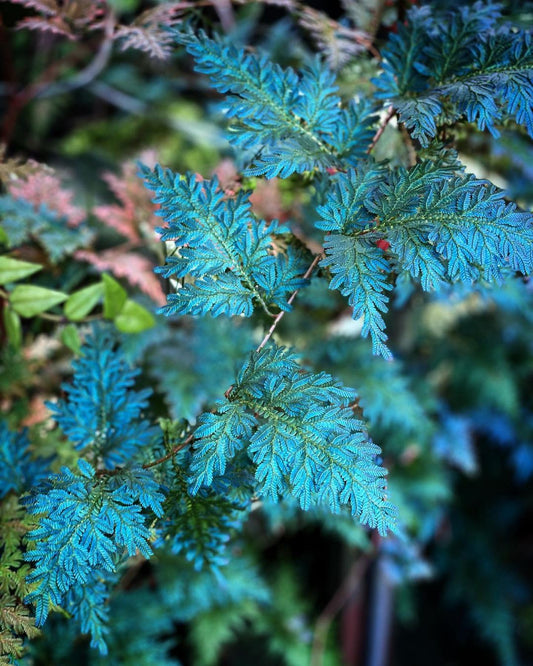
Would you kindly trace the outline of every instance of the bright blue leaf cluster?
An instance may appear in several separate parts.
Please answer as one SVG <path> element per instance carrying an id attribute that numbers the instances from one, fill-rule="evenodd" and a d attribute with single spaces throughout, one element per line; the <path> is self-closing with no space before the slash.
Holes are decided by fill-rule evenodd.
<path id="1" fill-rule="evenodd" d="M 32 459 L 30 452 L 30 444 L 26 430 L 19 432 L 12 432 L 3 420 L 0 420 L 0 499 L 12 491 L 22 493 L 30 489 L 48 474 L 48 465 L 50 461 L 42 458 Z"/>
<path id="2" fill-rule="evenodd" d="M 35 564 L 26 581 L 35 584 L 27 599 L 36 605 L 36 623 L 42 626 L 52 605 L 61 605 L 79 620 L 83 632 L 91 634 L 91 645 L 106 653 L 105 635 L 108 612 L 105 602 L 117 567 L 124 558 L 138 553 L 150 558 L 152 535 L 147 522 L 149 512 L 161 518 L 164 497 L 151 471 L 132 464 L 142 447 L 153 443 L 153 431 L 140 417 L 151 391 L 135 391 L 131 388 L 138 373 L 129 367 L 113 333 L 104 327 L 95 327 L 82 347 L 81 357 L 73 362 L 74 374 L 73 384 L 62 386 L 68 399 L 50 406 L 67 437 L 80 449 L 86 449 L 100 470 L 82 458 L 78 462 L 78 472 L 65 468 L 34 487 L 25 502 L 28 512 L 39 517 L 39 525 L 26 536 L 35 545 L 26 554 L 26 560 Z M 21 448 L 23 462 L 28 452 Z"/>
<path id="3" fill-rule="evenodd" d="M 26 502 L 29 513 L 39 516 L 39 526 L 28 534 L 28 539 L 35 542 L 35 548 L 27 552 L 26 559 L 36 565 L 26 580 L 37 584 L 26 599 L 36 605 L 36 625 L 42 625 L 46 619 L 51 605 L 67 605 L 67 610 L 78 613 L 83 627 L 91 631 L 95 645 L 105 651 L 99 620 L 106 619 L 100 612 L 105 578 L 114 571 L 122 558 L 127 555 L 134 556 L 138 551 L 146 557 L 151 557 L 150 535 L 143 509 L 150 509 L 158 516 L 162 515 L 163 496 L 150 471 L 139 468 L 125 470 L 113 475 L 98 475 L 88 462 L 79 460 L 79 473 L 63 468 L 61 473 L 52 475 Z"/>
<path id="4" fill-rule="evenodd" d="M 291 309 L 287 302 L 288 294 L 307 283 L 301 278 L 308 265 L 305 254 L 291 243 L 283 252 L 277 251 L 273 242 L 276 236 L 288 231 L 274 223 L 259 222 L 252 213 L 248 193 L 240 191 L 235 199 L 228 199 L 220 188 L 217 179 L 200 181 L 192 174 L 184 177 L 157 166 L 153 171 L 143 167 L 142 172 L 149 188 L 156 193 L 154 201 L 162 205 L 158 212 L 169 225 L 160 230 L 163 240 L 175 243 L 175 254 L 168 257 L 166 265 L 158 270 L 166 277 L 188 278 L 168 299 L 168 305 L 161 310 L 166 314 L 219 315 L 251 315 L 256 302 L 268 311 L 271 305 L 283 310 Z"/>
<path id="5" fill-rule="evenodd" d="M 142 410 L 146 408 L 151 389 L 135 391 L 131 388 L 139 371 L 130 368 L 116 342 L 112 330 L 97 326 L 87 338 L 82 348 L 80 357 L 73 362 L 74 378 L 73 383 L 61 386 L 67 395 L 66 400 L 48 404 L 56 420 L 69 440 L 79 449 L 90 447 L 93 453 L 102 458 L 107 467 L 126 463 L 153 439 L 154 432 L 147 422 L 140 419 Z"/>
<path id="6" fill-rule="evenodd" d="M 502 23 L 501 6 L 477 2 L 471 6 L 466 5 L 448 13 L 438 12 L 428 5 L 411 9 L 405 26 L 400 27 L 398 34 L 390 36 L 389 45 L 383 50 L 384 72 L 376 81 L 381 97 L 393 104 L 403 122 L 415 138 L 425 145 L 436 135 L 437 123 L 452 122 L 462 117 L 499 137 L 496 125 L 509 117 L 527 128 L 529 135 L 533 137 L 533 43 L 531 33 Z"/>
<path id="7" fill-rule="evenodd" d="M 362 423 L 354 417 L 349 405 L 354 401 L 356 393 L 325 373 L 314 374 L 301 368 L 292 352 L 272 345 L 253 353 L 236 377 L 235 383 L 225 399 L 218 402 L 215 412 L 200 417 L 191 464 L 193 491 L 197 491 L 201 483 L 209 483 L 216 474 L 223 474 L 228 463 L 239 449 L 245 448 L 255 467 L 255 477 L 258 493 L 276 500 L 280 495 L 289 494 L 296 498 L 303 510 L 322 503 L 338 514 L 345 505 L 364 523 L 377 528 L 383 534 L 394 527 L 395 513 L 386 496 L 385 470 L 375 462 L 381 449 L 370 441 Z"/>
<path id="8" fill-rule="evenodd" d="M 517 210 L 516 204 L 504 202 L 504 193 L 488 182 L 463 173 L 455 173 L 449 164 L 426 160 L 409 169 L 402 167 L 392 170 L 370 163 L 338 175 L 336 185 L 330 191 L 324 204 L 317 209 L 322 218 L 316 226 L 330 232 L 325 241 L 326 256 L 321 265 L 329 267 L 333 277 L 329 287 L 338 289 L 349 299 L 354 318 L 363 317 L 363 335 L 371 335 L 374 353 L 389 357 L 390 353 L 386 346 L 385 324 L 382 314 L 388 310 L 386 293 L 392 288 L 389 279 L 392 273 L 406 273 L 419 281 L 425 290 L 436 290 L 449 283 L 501 282 L 509 270 L 528 275 L 533 269 L 533 214 Z"/>
<path id="9" fill-rule="evenodd" d="M 408 381 L 400 360 L 393 363 L 371 356 L 369 343 L 365 340 L 339 335 L 328 341 L 328 345 L 323 345 L 320 340 L 306 350 L 306 355 L 310 356 L 315 364 L 326 369 L 335 368 L 343 382 L 357 386 L 358 396 L 358 407 L 362 410 L 365 421 L 369 423 L 371 432 L 375 427 L 390 440 L 392 434 L 401 436 L 402 442 L 412 434 L 419 433 L 429 427 L 428 417 L 419 397 Z"/>
<path id="10" fill-rule="evenodd" d="M 325 68 L 318 59 L 298 74 L 290 68 L 284 69 L 264 57 L 248 53 L 224 42 L 219 38 L 209 39 L 202 30 L 197 35 L 191 31 L 184 30 L 174 32 L 177 41 L 185 45 L 189 53 L 194 56 L 197 70 L 208 75 L 214 88 L 223 93 L 231 93 L 226 98 L 224 106 L 225 115 L 231 120 L 229 138 L 235 146 L 255 152 L 251 165 L 244 171 L 249 175 L 261 175 L 270 178 L 277 176 L 285 178 L 292 174 L 355 163 L 363 155 L 372 137 L 375 120 L 372 107 L 367 101 L 353 102 L 346 108 L 342 107 L 333 73 Z"/>

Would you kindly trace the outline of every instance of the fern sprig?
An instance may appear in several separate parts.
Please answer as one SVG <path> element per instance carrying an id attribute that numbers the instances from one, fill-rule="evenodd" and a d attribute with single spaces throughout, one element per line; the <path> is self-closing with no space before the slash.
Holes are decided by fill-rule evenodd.
<path id="1" fill-rule="evenodd" d="M 426 6 L 409 10 L 407 25 L 401 27 L 399 33 L 390 37 L 389 43 L 383 51 L 384 71 L 375 81 L 380 91 L 379 96 L 393 104 L 400 117 L 415 138 L 425 147 L 437 131 L 437 124 L 456 121 L 460 116 L 499 137 L 496 125 L 511 116 L 533 136 L 533 47 L 531 34 L 523 30 L 518 31 L 507 25 L 497 25 L 502 18 L 499 6 L 477 2 L 471 7 L 466 6 L 451 14 L 441 14 Z"/>
<path id="2" fill-rule="evenodd" d="M 389 357 L 383 315 L 388 309 L 386 292 L 392 288 L 389 278 L 392 274 L 406 272 L 421 283 L 424 290 L 435 290 L 450 283 L 501 282 L 509 270 L 528 275 L 533 269 L 533 215 L 505 202 L 503 192 L 490 183 L 454 170 L 454 166 L 440 161 L 425 160 L 410 169 L 402 167 L 387 172 L 373 165 L 362 165 L 360 169 L 337 175 L 337 184 L 327 195 L 326 203 L 317 209 L 323 219 L 316 225 L 331 232 L 325 242 L 326 256 L 321 263 L 330 269 L 333 276 L 329 286 L 348 297 L 355 318 L 363 317 L 362 335 L 371 335 L 374 353 Z"/>
<path id="3" fill-rule="evenodd" d="M 218 36 L 210 40 L 203 31 L 182 30 L 174 32 L 176 41 L 185 45 L 189 53 L 194 57 L 197 70 L 208 75 L 214 88 L 223 93 L 231 93 L 226 97 L 225 112 L 231 121 L 229 139 L 236 147 L 257 152 L 251 164 L 244 172 L 249 175 L 279 176 L 286 178 L 292 174 L 354 163 L 361 156 L 372 137 L 372 129 L 375 119 L 372 106 L 365 102 L 349 104 L 348 108 L 342 109 L 333 73 L 324 68 L 318 59 L 302 71 L 299 77 L 292 68 L 283 69 L 263 56 L 247 53 L 223 42 Z"/>
<path id="4" fill-rule="evenodd" d="M 47 403 L 54 417 L 70 441 L 79 449 L 90 448 L 92 454 L 102 459 L 106 466 L 115 466 L 128 462 L 153 439 L 154 431 L 145 420 L 140 419 L 142 412 L 147 406 L 151 390 L 133 391 L 132 386 L 139 371 L 130 368 L 121 352 L 116 346 L 116 338 L 111 330 L 99 326 L 86 338 L 81 357 L 72 362 L 75 373 L 73 383 L 62 385 L 68 399 L 54 403 Z"/>
<path id="5" fill-rule="evenodd" d="M 188 278 L 168 299 L 168 305 L 161 309 L 166 314 L 186 314 L 202 315 L 210 312 L 214 317 L 221 314 L 251 316 L 256 301 L 270 315 L 272 305 L 282 310 L 289 308 L 287 294 L 307 283 L 302 276 L 306 266 L 304 253 L 294 245 L 289 245 L 284 253 L 274 253 L 273 238 L 287 230 L 273 222 L 268 225 L 256 219 L 251 210 L 248 193 L 240 191 L 235 199 L 227 199 L 220 188 L 216 177 L 209 181 L 199 181 L 191 174 L 184 178 L 158 166 L 153 170 L 143 169 L 143 174 L 149 187 L 156 192 L 155 201 L 162 205 L 159 213 L 169 225 L 160 230 L 163 240 L 175 243 L 176 254 L 167 258 L 167 264 L 158 270 L 166 277 Z"/>
<path id="6" fill-rule="evenodd" d="M 285 349 L 269 345 L 253 353 L 238 375 L 225 400 L 219 403 L 216 413 L 202 416 L 200 427 L 195 436 L 191 466 L 192 491 L 197 492 L 201 483 L 211 482 L 217 472 L 223 473 L 236 451 L 245 448 L 254 466 L 258 494 L 277 500 L 279 495 L 289 494 L 296 498 L 303 510 L 324 503 L 335 513 L 347 505 L 360 520 L 383 533 L 394 527 L 394 510 L 386 498 L 385 471 L 374 460 L 381 450 L 370 441 L 362 423 L 354 418 L 349 406 L 356 393 L 325 373 L 314 374 L 301 368 L 294 354 Z M 197 472 L 209 469 L 199 481 Z"/>
<path id="7" fill-rule="evenodd" d="M 28 534 L 28 539 L 35 544 L 26 554 L 27 561 L 36 563 L 26 581 L 36 584 L 25 600 L 36 604 L 36 626 L 41 626 L 47 618 L 51 605 L 64 605 L 73 613 L 79 612 L 82 625 L 98 628 L 98 609 L 104 594 L 101 583 L 109 573 L 113 573 L 124 555 L 134 556 L 138 551 L 148 558 L 152 555 L 149 543 L 151 537 L 142 509 L 150 509 L 161 517 L 163 497 L 149 470 L 137 469 L 124 470 L 111 476 L 99 476 L 88 462 L 79 460 L 79 473 L 64 467 L 60 473 L 50 476 L 45 486 L 38 487 L 26 501 L 29 513 L 39 517 L 39 525 Z M 93 642 L 101 651 L 106 652 L 101 632 L 99 628 L 93 635 Z"/>

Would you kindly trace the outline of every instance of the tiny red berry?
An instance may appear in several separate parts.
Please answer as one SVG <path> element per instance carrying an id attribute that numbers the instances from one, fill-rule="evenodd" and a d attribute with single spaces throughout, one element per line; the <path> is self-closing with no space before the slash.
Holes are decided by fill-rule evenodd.
<path id="1" fill-rule="evenodd" d="M 385 252 L 389 250 L 390 246 L 390 244 L 387 240 L 383 239 L 379 239 L 376 243 L 377 247 L 378 247 Z"/>

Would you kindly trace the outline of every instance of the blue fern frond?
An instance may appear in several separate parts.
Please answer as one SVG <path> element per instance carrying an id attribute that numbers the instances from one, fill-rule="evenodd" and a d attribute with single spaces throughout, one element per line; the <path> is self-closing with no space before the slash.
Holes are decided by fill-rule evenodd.
<path id="1" fill-rule="evenodd" d="M 202 414 L 199 419 L 199 425 L 195 432 L 195 441 L 193 445 L 194 454 L 190 465 L 192 492 L 198 492 L 201 486 L 211 484 L 215 476 L 224 474 L 228 462 L 244 447 L 251 437 L 253 428 L 256 424 L 255 418 L 247 412 L 245 407 L 238 403 L 233 403 L 226 399 L 222 399 L 217 401 L 212 412 Z"/>
<path id="2" fill-rule="evenodd" d="M 109 607 L 108 603 L 109 591 L 109 572 L 94 570 L 91 577 L 84 586 L 75 586 L 69 589 L 64 599 L 65 609 L 78 620 L 82 634 L 90 634 L 90 645 L 104 655 L 108 655 L 108 649 L 106 638 L 109 632 Z"/>
<path id="3" fill-rule="evenodd" d="M 183 279 L 187 278 L 168 299 L 168 303 L 162 310 L 165 314 L 220 315 L 251 315 L 255 304 L 259 303 L 268 313 L 271 306 L 288 310 L 287 294 L 307 284 L 302 277 L 308 264 L 304 253 L 291 246 L 284 253 L 276 252 L 272 242 L 276 236 L 287 231 L 275 222 L 268 224 L 255 218 L 251 210 L 248 193 L 242 191 L 233 199 L 227 199 L 216 178 L 210 181 L 198 181 L 192 173 L 185 178 L 157 166 L 154 170 L 141 169 L 148 185 L 156 194 L 155 201 L 161 205 L 160 213 L 168 226 L 160 230 L 162 240 L 175 243 L 175 255 L 168 257 L 166 265 L 158 269 L 165 277 Z"/>
<path id="4" fill-rule="evenodd" d="M 139 552 L 147 558 L 151 556 L 150 540 L 151 536 L 143 510 L 149 508 L 158 516 L 162 515 L 163 496 L 148 470 L 140 469 L 129 469 L 110 476 L 99 476 L 88 462 L 80 459 L 77 473 L 65 468 L 58 474 L 51 475 L 25 502 L 29 513 L 40 517 L 38 526 L 28 534 L 28 540 L 34 543 L 34 548 L 26 553 L 26 560 L 34 563 L 35 567 L 26 579 L 35 585 L 26 600 L 35 604 L 37 626 L 42 625 L 47 618 L 51 604 L 57 605 L 70 604 L 79 609 L 82 624 L 88 628 L 99 621 L 97 607 L 103 590 L 94 578 L 95 572 L 114 573 L 123 556 L 132 556 Z M 102 649 L 103 637 L 96 631 L 96 644 Z"/>
<path id="5" fill-rule="evenodd" d="M 275 500 L 281 495 L 288 494 L 296 498 L 303 509 L 323 504 L 335 513 L 346 507 L 363 522 L 383 533 L 394 527 L 395 513 L 386 496 L 385 470 L 375 462 L 381 450 L 370 441 L 362 423 L 354 418 L 349 405 L 355 398 L 356 393 L 325 373 L 314 374 L 301 368 L 295 356 L 287 350 L 272 345 L 253 353 L 238 375 L 224 403 L 220 403 L 216 414 L 204 415 L 199 436 L 195 441 L 191 470 L 211 469 L 209 475 L 204 475 L 204 482 L 223 469 L 236 450 L 245 447 L 254 465 L 257 492 Z"/>
<path id="6" fill-rule="evenodd" d="M 442 278 L 451 283 L 459 281 L 469 283 L 482 279 L 491 282 L 500 282 L 508 268 L 526 275 L 533 271 L 533 214 L 517 209 L 515 204 L 504 202 L 505 193 L 487 181 L 479 180 L 471 175 L 461 175 L 438 181 L 429 178 L 426 186 L 417 192 L 410 191 L 406 198 L 402 193 L 407 172 L 399 168 L 390 180 L 390 187 L 383 192 L 400 193 L 395 202 L 402 201 L 402 209 L 395 203 L 393 212 L 385 195 L 369 206 L 377 215 L 399 264 L 415 277 L 420 277 L 424 288 L 429 289 L 438 286 Z M 443 261 L 443 268 L 438 267 L 439 261 Z"/>
<path id="7" fill-rule="evenodd" d="M 0 499 L 12 491 L 22 493 L 29 490 L 47 476 L 49 472 L 48 467 L 51 460 L 42 458 L 32 459 L 30 453 L 30 444 L 27 434 L 27 430 L 16 432 L 10 430 L 5 422 L 0 419 Z"/>
<path id="8" fill-rule="evenodd" d="M 329 286 L 348 297 L 355 318 L 363 317 L 362 336 L 371 335 L 374 352 L 388 358 L 383 315 L 388 309 L 387 291 L 391 289 L 389 275 L 407 273 L 419 281 L 425 290 L 435 290 L 452 283 L 501 282 L 511 270 L 527 275 L 533 270 L 533 214 L 518 210 L 515 204 L 504 202 L 504 193 L 490 183 L 454 170 L 453 162 L 437 160 L 424 160 L 409 170 L 402 167 L 389 171 L 372 164 L 339 175 L 325 202 L 318 210 L 322 218 L 316 226 L 330 232 L 325 241 L 326 255 L 321 264 L 329 269 L 333 277 Z"/>
<path id="9" fill-rule="evenodd" d="M 151 389 L 136 391 L 131 388 L 139 371 L 130 368 L 117 344 L 116 336 L 109 328 L 97 327 L 87 338 L 81 350 L 81 356 L 73 362 L 74 374 L 73 383 L 61 386 L 67 395 L 67 400 L 47 404 L 55 419 L 71 442 L 79 449 L 90 447 L 97 456 L 101 456 L 106 466 L 120 465 L 128 461 L 153 439 L 154 432 L 147 421 L 141 420 L 141 413 L 146 408 Z"/>
<path id="10" fill-rule="evenodd" d="M 429 416 L 399 360 L 392 363 L 371 356 L 368 341 L 336 334 L 325 346 L 322 342 L 315 342 L 306 351 L 306 355 L 310 354 L 313 361 L 326 369 L 335 368 L 341 379 L 348 384 L 357 386 L 358 396 L 358 408 L 362 409 L 365 422 L 369 423 L 371 432 L 376 428 L 382 433 L 401 433 L 402 441 L 409 435 L 431 430 Z"/>
<path id="11" fill-rule="evenodd" d="M 385 358 L 391 358 L 391 354 L 384 342 L 387 340 L 383 315 L 388 309 L 388 297 L 385 293 L 393 287 L 386 281 L 391 267 L 384 255 L 384 251 L 376 245 L 380 238 L 378 233 L 370 233 L 363 237 L 352 237 L 345 235 L 332 234 L 325 239 L 324 245 L 326 256 L 320 264 L 330 267 L 333 277 L 330 283 L 330 288 L 339 290 L 343 295 L 348 297 L 348 302 L 353 308 L 353 318 L 363 317 L 362 336 L 371 336 L 374 354 L 381 355 Z"/>
<path id="12" fill-rule="evenodd" d="M 292 174 L 355 163 L 363 155 L 372 137 L 372 127 L 376 120 L 369 103 L 353 104 L 346 109 L 342 108 L 334 75 L 317 59 L 299 74 L 290 68 L 284 69 L 263 57 L 243 51 L 223 42 L 220 38 L 211 39 L 201 30 L 197 35 L 188 30 L 174 31 L 176 41 L 185 45 L 195 60 L 197 70 L 208 75 L 214 88 L 227 95 L 224 106 L 225 115 L 230 119 L 229 139 L 236 147 L 257 151 L 245 174 L 271 177 L 278 176 L 285 178 Z"/>
<path id="13" fill-rule="evenodd" d="M 500 6 L 478 2 L 470 7 L 466 6 L 447 14 L 438 13 L 427 6 L 410 9 L 406 26 L 401 26 L 398 35 L 391 35 L 388 46 L 383 50 L 384 71 L 376 81 L 381 97 L 392 103 L 411 134 L 425 146 L 436 133 L 438 123 L 453 121 L 462 117 L 499 137 L 499 132 L 496 126 L 509 116 L 525 127 L 529 135 L 533 137 L 533 44 L 530 32 L 497 22 L 501 19 Z"/>

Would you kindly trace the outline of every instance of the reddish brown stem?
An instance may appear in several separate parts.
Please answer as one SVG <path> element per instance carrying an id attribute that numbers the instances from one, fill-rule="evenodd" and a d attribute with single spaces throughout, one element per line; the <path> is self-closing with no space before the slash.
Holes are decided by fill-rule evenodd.
<path id="1" fill-rule="evenodd" d="M 395 111 L 392 105 L 388 110 L 385 116 L 381 122 L 375 134 L 369 147 L 366 152 L 368 154 L 371 152 L 379 140 L 388 124 L 394 115 Z"/>
<path id="2" fill-rule="evenodd" d="M 369 565 L 371 558 L 371 553 L 365 553 L 358 558 L 353 564 L 344 580 L 319 616 L 316 622 L 311 655 L 310 666 L 322 666 L 328 631 L 335 617 L 358 590 Z"/>
<path id="3" fill-rule="evenodd" d="M 163 463 L 173 458 L 176 454 L 178 452 L 184 448 L 194 440 L 194 434 L 190 434 L 184 441 L 177 445 L 173 447 L 169 453 L 154 461 L 147 463 L 142 466 L 144 469 L 148 469 Z"/>

